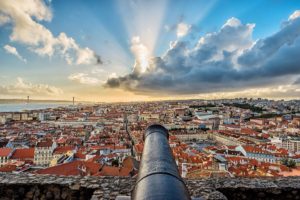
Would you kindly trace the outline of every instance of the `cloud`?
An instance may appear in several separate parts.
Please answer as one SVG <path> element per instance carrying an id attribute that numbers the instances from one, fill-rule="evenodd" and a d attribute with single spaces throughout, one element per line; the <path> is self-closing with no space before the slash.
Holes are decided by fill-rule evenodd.
<path id="1" fill-rule="evenodd" d="M 300 17 L 300 10 L 296 10 L 291 16 L 290 14 L 289 21 L 294 20 L 295 20 L 295 19 Z"/>
<path id="2" fill-rule="evenodd" d="M 287 85 L 282 85 L 266 87 L 254 88 L 235 91 L 227 92 L 220 92 L 205 94 L 201 94 L 197 96 L 198 98 L 205 99 L 217 99 L 224 98 L 226 99 L 238 97 L 259 98 L 263 97 L 267 98 L 278 99 L 282 99 L 283 97 L 286 99 L 298 99 L 300 94 L 300 87 L 297 87 L 289 84 Z"/>
<path id="3" fill-rule="evenodd" d="M 63 94 L 63 90 L 59 88 L 45 84 L 35 84 L 28 82 L 24 81 L 23 78 L 19 77 L 18 77 L 15 83 L 16 84 L 6 85 L 1 85 L 0 88 L 0 94 L 3 95 L 34 95 L 38 96 L 40 95 L 45 96 L 43 95 L 50 96 L 57 96 Z"/>
<path id="4" fill-rule="evenodd" d="M 76 74 L 71 74 L 68 78 L 69 80 L 77 82 L 82 84 L 91 85 L 96 85 L 100 83 L 100 80 L 99 79 L 94 77 L 90 77 L 88 74 L 84 73 L 74 73 Z"/>
<path id="5" fill-rule="evenodd" d="M 270 86 L 275 87 L 279 85 L 287 85 L 291 84 L 289 77 L 293 77 L 300 74 L 300 67 L 299 69 L 300 57 L 298 56 L 300 49 L 300 17 L 293 17 L 282 24 L 282 26 L 278 32 L 265 38 L 255 41 L 251 37 L 256 24 L 243 24 L 238 18 L 231 18 L 226 21 L 219 31 L 208 33 L 201 37 L 195 45 L 192 41 L 179 41 L 171 42 L 170 47 L 163 56 L 154 58 L 148 59 L 149 67 L 142 73 L 133 72 L 124 76 L 109 78 L 104 87 L 121 88 L 131 91 L 137 94 L 159 95 L 178 94 L 197 94 L 221 92 L 229 92 L 243 90 L 250 88 L 267 88 Z"/>
<path id="6" fill-rule="evenodd" d="M 182 37 L 188 34 L 189 31 L 191 27 L 191 25 L 190 25 L 182 22 L 178 24 L 177 27 L 177 32 L 176 30 L 177 37 Z"/>
<path id="7" fill-rule="evenodd" d="M 177 38 L 180 39 L 178 38 L 182 39 L 184 37 L 188 36 L 192 39 L 195 39 L 199 32 L 200 28 L 198 25 L 194 24 L 188 24 L 182 21 L 182 19 L 180 19 L 180 21 L 178 23 L 170 25 L 165 25 L 164 27 L 165 31 L 169 32 L 173 32 L 176 33 Z"/>
<path id="8" fill-rule="evenodd" d="M 271 36 L 264 39 L 261 39 L 256 42 L 250 49 L 247 49 L 239 59 L 238 61 L 241 65 L 246 66 L 250 66 L 254 67 L 259 66 L 263 63 L 268 61 L 268 59 L 272 58 L 273 55 L 277 53 L 282 49 L 280 48 L 284 48 L 289 45 L 292 49 L 295 44 L 295 40 L 299 39 L 300 33 L 300 18 L 295 18 L 292 20 L 290 20 L 284 23 L 282 29 L 276 33 Z"/>
<path id="9" fill-rule="evenodd" d="M 96 67 L 92 69 L 91 72 L 93 74 L 101 74 L 107 72 L 105 70 L 101 68 L 96 68 Z"/>
<path id="10" fill-rule="evenodd" d="M 0 26 L 10 22 L 10 18 L 6 15 L 0 13 Z"/>
<path id="11" fill-rule="evenodd" d="M 19 59 L 24 62 L 26 63 L 27 62 L 26 59 L 25 59 L 20 55 L 15 47 L 8 45 L 6 45 L 2 48 L 4 48 L 6 52 L 14 55 Z"/>
<path id="12" fill-rule="evenodd" d="M 113 78 L 117 78 L 118 77 L 116 73 L 114 72 L 110 74 L 108 78 L 111 78 L 109 79 Z"/>
<path id="13" fill-rule="evenodd" d="M 74 64 L 78 65 L 83 64 L 92 64 L 99 63 L 99 58 L 93 51 L 88 48 L 80 48 L 73 38 L 69 37 L 63 32 L 56 37 L 51 33 L 51 31 L 38 22 L 45 21 L 51 21 L 52 17 L 52 10 L 41 0 L 28 0 L 24 1 L 8 0 L 0 0 L 0 24 L 8 23 L 9 22 L 13 25 L 12 32 L 10 35 L 10 40 L 14 42 L 18 42 L 28 46 L 28 49 L 42 56 L 51 56 L 56 53 L 66 60 L 68 64 Z"/>
<path id="14" fill-rule="evenodd" d="M 148 60 L 150 56 L 150 53 L 147 47 L 140 41 L 140 37 L 136 36 L 132 38 L 131 43 L 131 50 L 133 53 L 136 59 L 136 62 L 134 68 L 134 73 L 140 73 L 145 72 L 145 71 L 149 66 Z"/>
<path id="15" fill-rule="evenodd" d="M 199 62 L 203 62 L 202 58 L 208 61 L 213 61 L 224 60 L 224 52 L 227 52 L 237 56 L 244 50 L 252 46 L 253 44 L 252 35 L 253 29 L 254 31 L 255 24 L 243 24 L 236 18 L 229 18 L 226 22 L 218 32 L 209 33 L 199 39 L 198 43 L 195 49 L 193 49 L 190 56 L 197 60 L 197 57 L 200 56 Z"/>
<path id="16" fill-rule="evenodd" d="M 296 78 L 296 82 L 295 80 L 293 84 L 296 85 L 300 85 L 300 76 L 297 80 Z"/>

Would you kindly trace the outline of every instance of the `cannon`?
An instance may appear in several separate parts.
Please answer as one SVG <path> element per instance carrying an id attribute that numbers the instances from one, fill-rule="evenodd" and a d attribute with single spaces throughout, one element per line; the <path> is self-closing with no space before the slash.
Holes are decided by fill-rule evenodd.
<path id="1" fill-rule="evenodd" d="M 171 151 L 168 141 L 169 135 L 167 129 L 160 125 L 155 124 L 148 127 L 144 135 L 144 147 L 137 180 L 131 197 L 134 200 L 187 200 L 191 199 L 187 188 L 184 181 L 179 174 L 179 172 Z"/>

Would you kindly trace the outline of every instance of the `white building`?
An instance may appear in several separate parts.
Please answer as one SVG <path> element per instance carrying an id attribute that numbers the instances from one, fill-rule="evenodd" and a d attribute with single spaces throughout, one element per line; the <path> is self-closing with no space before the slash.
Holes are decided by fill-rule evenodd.
<path id="1" fill-rule="evenodd" d="M 49 141 L 44 141 L 40 142 L 36 145 L 34 153 L 34 163 L 39 166 L 49 167 L 51 161 L 53 158 L 53 152 L 56 147 L 57 146 L 55 142 Z"/>

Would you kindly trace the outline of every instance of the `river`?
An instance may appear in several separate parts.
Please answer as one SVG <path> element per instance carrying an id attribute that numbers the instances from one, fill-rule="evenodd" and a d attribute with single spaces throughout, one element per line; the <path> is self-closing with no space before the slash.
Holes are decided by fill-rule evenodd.
<path id="1" fill-rule="evenodd" d="M 0 104 L 0 112 L 19 112 L 25 110 L 34 110 L 50 108 L 56 108 L 62 106 L 66 106 L 70 104 L 68 103 L 64 103 L 66 104 L 60 103 L 28 103 L 30 104 L 24 103 L 14 103 L 10 104 Z"/>

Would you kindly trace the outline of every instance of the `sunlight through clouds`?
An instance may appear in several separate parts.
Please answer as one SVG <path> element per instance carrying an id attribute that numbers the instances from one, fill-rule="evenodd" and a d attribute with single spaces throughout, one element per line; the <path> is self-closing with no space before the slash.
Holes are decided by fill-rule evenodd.
<path id="1" fill-rule="evenodd" d="M 118 0 L 118 6 L 120 14 L 127 29 L 128 34 L 133 40 L 133 37 L 139 37 L 141 43 L 145 45 L 149 51 L 150 54 L 152 55 L 156 45 L 162 25 L 163 19 L 165 15 L 168 0 L 158 0 L 150 1 L 134 0 L 126 1 Z"/>
<path id="2" fill-rule="evenodd" d="M 253 23 L 243 23 L 234 16 L 225 21 L 218 31 L 210 32 L 200 37 L 196 44 L 188 40 L 178 40 L 171 43 L 170 47 L 163 56 L 154 58 L 152 70 L 141 73 L 133 72 L 124 76 L 108 79 L 105 87 L 120 88 L 140 94 L 163 95 L 171 95 L 210 94 L 221 91 L 229 91 L 229 94 L 235 94 L 235 91 L 239 91 L 250 88 L 269 88 L 270 85 L 277 86 L 281 83 L 279 88 L 254 90 L 260 94 L 270 91 L 274 94 L 288 94 L 286 91 L 289 86 L 281 86 L 283 83 L 288 84 L 285 78 L 292 78 L 300 73 L 298 65 L 299 57 L 292 56 L 299 51 L 300 39 L 299 35 L 300 29 L 300 18 L 297 17 L 291 21 L 285 21 L 283 26 L 274 34 L 255 42 L 252 37 L 255 26 Z M 295 88 L 289 88 L 288 91 L 296 91 Z"/>
<path id="3" fill-rule="evenodd" d="M 177 37 L 182 37 L 188 34 L 189 31 L 191 27 L 191 25 L 190 25 L 182 22 L 177 25 L 177 30 L 176 34 L 177 32 Z"/>
<path id="4" fill-rule="evenodd" d="M 136 36 L 137 37 L 133 37 L 131 43 L 131 50 L 133 53 L 135 57 L 136 61 L 133 72 L 134 71 L 136 73 L 144 73 L 147 69 L 149 66 L 149 62 L 150 54 L 148 48 L 140 41 L 140 37 Z"/>

